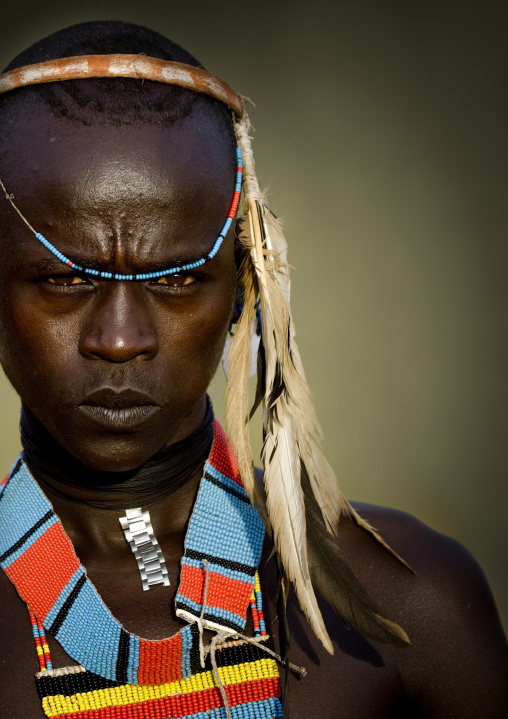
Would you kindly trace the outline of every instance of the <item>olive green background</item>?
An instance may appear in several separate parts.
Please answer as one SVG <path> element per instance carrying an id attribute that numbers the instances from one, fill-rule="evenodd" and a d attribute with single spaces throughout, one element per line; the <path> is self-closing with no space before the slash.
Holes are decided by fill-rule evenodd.
<path id="1" fill-rule="evenodd" d="M 348 497 L 403 509 L 465 544 L 484 567 L 504 616 L 508 619 L 506 437 L 506 209 L 507 183 L 506 43 L 508 4 L 491 0 L 445 0 L 418 2 L 233 2 L 143 3 L 92 0 L 74 9 L 70 3 L 4 4 L 0 18 L 0 65 L 38 38 L 74 22 L 93 19 L 123 19 L 143 23 L 181 43 L 208 67 L 257 104 L 251 113 L 256 132 L 255 151 L 261 184 L 268 188 L 272 209 L 284 219 L 294 271 L 294 312 L 301 349 L 325 433 L 326 450 Z M 2 403 L 0 469 L 5 472 L 17 451 L 18 400 L 4 379 L 0 388 Z M 212 391 L 219 416 L 224 382 L 219 376 Z"/>

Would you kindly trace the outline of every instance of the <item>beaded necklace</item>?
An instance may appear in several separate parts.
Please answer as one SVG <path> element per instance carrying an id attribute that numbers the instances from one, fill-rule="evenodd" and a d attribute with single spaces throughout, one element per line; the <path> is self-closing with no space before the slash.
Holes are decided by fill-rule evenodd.
<path id="1" fill-rule="evenodd" d="M 190 623 L 170 638 L 150 641 L 126 631 L 108 610 L 89 579 L 55 513 L 20 456 L 0 489 L 0 563 L 24 601 L 28 603 L 41 669 L 37 682 L 46 716 L 73 719 L 201 718 L 268 719 L 281 716 L 277 664 L 258 647 L 233 639 L 245 629 L 247 607 L 252 606 L 255 634 L 266 636 L 257 571 L 265 530 L 243 487 L 227 437 L 218 423 L 214 423 L 215 437 L 186 534 L 179 589 L 176 598 L 176 615 Z M 232 640 L 219 646 L 214 667 L 209 656 L 202 667 L 200 633 L 201 626 L 231 636 Z M 56 671 L 50 668 L 45 631 L 50 631 L 79 666 Z"/>

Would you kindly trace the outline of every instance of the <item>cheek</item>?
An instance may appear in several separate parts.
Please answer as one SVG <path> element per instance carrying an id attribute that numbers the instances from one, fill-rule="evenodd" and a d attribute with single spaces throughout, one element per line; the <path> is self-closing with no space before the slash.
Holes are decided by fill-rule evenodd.
<path id="1" fill-rule="evenodd" d="M 33 304 L 24 297 L 20 298 L 13 294 L 2 305 L 0 311 L 0 361 L 9 380 L 23 399 L 41 395 L 41 389 L 48 382 L 51 389 L 51 396 L 58 395 L 59 377 L 62 373 L 62 367 L 70 364 L 71 360 L 73 343 L 72 339 L 76 332 L 74 327 L 64 327 L 58 322 L 50 323 L 36 311 Z M 50 397 L 46 396 L 48 402 Z"/>
<path id="2" fill-rule="evenodd" d="M 170 365 L 169 370 L 178 368 L 180 377 L 196 384 L 202 392 L 206 391 L 221 358 L 230 321 L 236 292 L 234 283 L 229 283 L 221 292 L 213 293 L 204 304 L 193 308 L 181 316 L 173 315 L 170 322 L 163 323 L 164 328 L 159 351 L 167 355 Z"/>

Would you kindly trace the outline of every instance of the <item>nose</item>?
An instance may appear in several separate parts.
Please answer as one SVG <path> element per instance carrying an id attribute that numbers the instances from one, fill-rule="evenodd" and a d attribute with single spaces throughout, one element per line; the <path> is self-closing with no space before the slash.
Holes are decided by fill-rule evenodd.
<path id="1" fill-rule="evenodd" d="M 134 282 L 111 281 L 104 284 L 97 296 L 97 301 L 92 308 L 80 340 L 80 353 L 87 359 L 100 359 L 116 363 L 125 363 L 137 358 L 151 359 L 158 352 L 158 340 L 151 313 L 148 299 L 144 295 L 143 287 Z"/>

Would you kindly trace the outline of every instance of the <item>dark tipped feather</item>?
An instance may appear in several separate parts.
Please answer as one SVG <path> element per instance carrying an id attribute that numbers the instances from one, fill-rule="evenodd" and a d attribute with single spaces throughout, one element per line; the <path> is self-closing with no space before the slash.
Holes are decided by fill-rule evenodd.
<path id="1" fill-rule="evenodd" d="M 272 389 L 270 393 L 266 398 L 267 405 L 271 408 L 276 406 L 277 401 L 286 391 L 286 386 L 284 381 L 284 377 L 281 364 L 279 361 L 276 361 L 275 366 L 275 370 L 273 380 L 273 384 Z"/>
<path id="2" fill-rule="evenodd" d="M 301 479 L 304 492 L 307 527 L 307 545 L 309 569 L 313 585 L 319 594 L 324 598 L 346 625 L 352 624 L 365 636 L 376 641 L 402 646 L 410 645 L 410 640 L 406 633 L 399 625 L 385 617 L 383 611 L 370 596 L 341 557 L 336 539 L 328 532 L 320 509 L 313 495 L 308 477 L 304 467 L 302 467 Z"/>
<path id="3" fill-rule="evenodd" d="M 251 420 L 260 405 L 264 400 L 266 381 L 265 356 L 263 344 L 261 340 L 258 351 L 257 364 L 257 380 L 255 397 L 249 415 L 249 421 Z"/>

